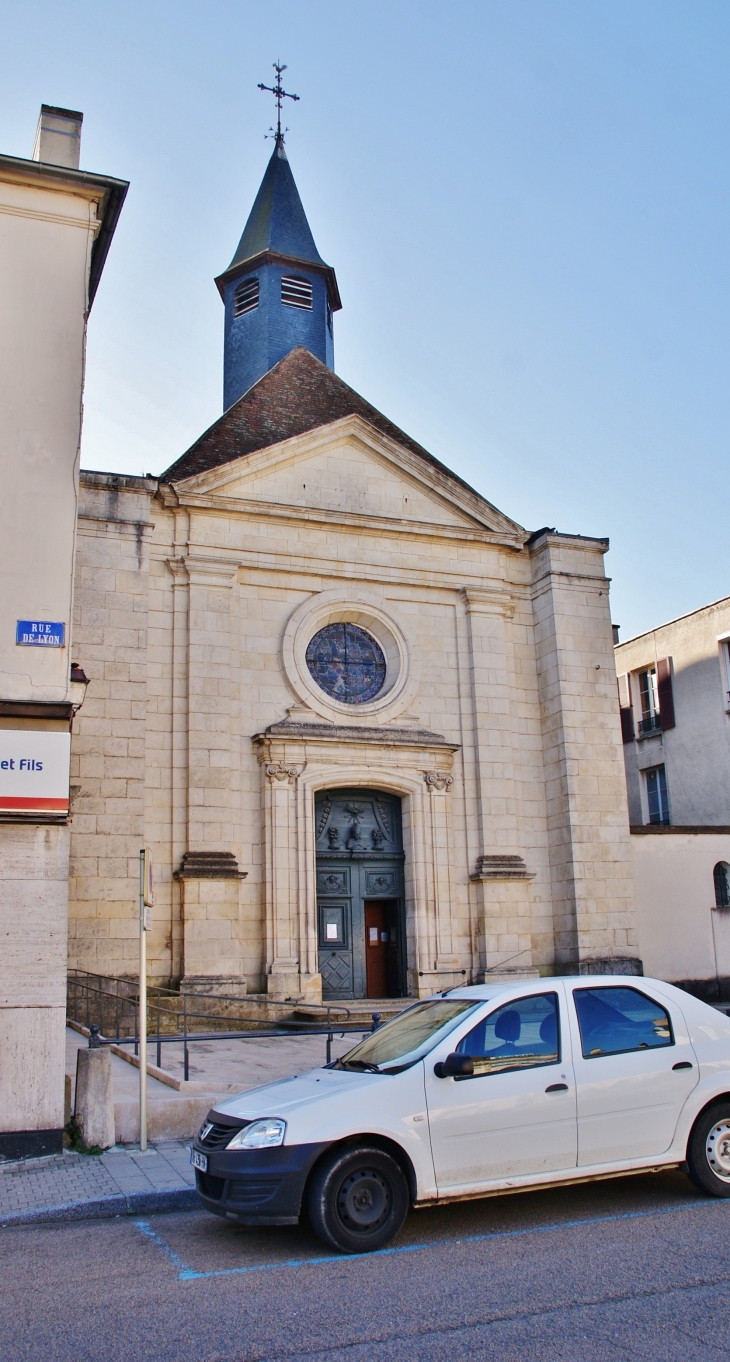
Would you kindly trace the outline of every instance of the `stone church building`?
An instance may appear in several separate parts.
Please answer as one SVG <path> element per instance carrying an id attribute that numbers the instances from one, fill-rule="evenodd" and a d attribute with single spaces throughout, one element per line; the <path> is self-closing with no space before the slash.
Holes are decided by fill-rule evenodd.
<path id="1" fill-rule="evenodd" d="M 69 964 L 119 977 L 137 972 L 138 848 L 154 851 L 156 902 L 149 951 L 151 978 L 290 999 L 420 996 L 489 975 L 640 970 L 635 931 L 633 876 L 603 539 L 521 528 L 350 389 L 333 371 L 333 313 L 341 306 L 335 274 L 317 252 L 281 141 L 277 143 L 232 264 L 216 281 L 225 306 L 224 414 L 159 479 L 82 473 L 75 589 L 74 659 L 90 680 L 73 732 Z"/>

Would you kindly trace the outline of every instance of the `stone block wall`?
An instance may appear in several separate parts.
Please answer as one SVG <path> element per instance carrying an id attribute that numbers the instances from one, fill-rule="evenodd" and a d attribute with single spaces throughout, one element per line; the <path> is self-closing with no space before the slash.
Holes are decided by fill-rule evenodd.
<path id="1" fill-rule="evenodd" d="M 0 1131 L 60 1130 L 64 1123 L 64 1070 L 69 834 L 68 826 L 0 824 Z"/>
<path id="2" fill-rule="evenodd" d="M 83 500 L 79 517 L 73 631 L 74 660 L 82 665 L 89 680 L 84 706 L 73 722 L 71 784 L 76 787 L 69 886 L 69 964 L 96 972 L 122 976 L 135 973 L 138 953 L 139 853 L 145 842 L 145 808 L 150 499 L 156 485 L 152 480 L 84 474 Z"/>
<path id="3" fill-rule="evenodd" d="M 566 969 L 598 970 L 620 960 L 624 968 L 640 967 L 634 905 L 634 885 L 608 596 L 608 584 L 601 568 L 601 543 L 544 532 L 532 547 L 537 661 L 542 713 L 546 798 L 552 882 L 556 965 Z"/>

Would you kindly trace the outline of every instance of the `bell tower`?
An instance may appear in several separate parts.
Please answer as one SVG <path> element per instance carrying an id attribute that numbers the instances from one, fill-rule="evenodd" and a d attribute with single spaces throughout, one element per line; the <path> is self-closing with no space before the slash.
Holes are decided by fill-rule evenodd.
<path id="1" fill-rule="evenodd" d="M 333 314 L 341 305 L 334 269 L 324 262 L 317 250 L 285 151 L 281 119 L 282 98 L 298 99 L 282 89 L 281 74 L 287 68 L 275 63 L 276 86 L 259 88 L 271 90 L 277 101 L 277 123 L 274 148 L 242 236 L 229 267 L 215 280 L 224 303 L 224 410 L 228 409 L 259 379 L 295 347 L 304 346 L 330 368 L 334 369 Z"/>

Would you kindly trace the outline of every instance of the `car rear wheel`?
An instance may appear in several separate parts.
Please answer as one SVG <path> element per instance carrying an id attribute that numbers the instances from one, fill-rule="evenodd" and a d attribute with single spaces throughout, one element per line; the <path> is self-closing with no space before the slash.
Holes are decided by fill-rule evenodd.
<path id="1" fill-rule="evenodd" d="M 378 1148 L 361 1146 L 334 1150 L 316 1170 L 308 1193 L 308 1211 L 311 1225 L 319 1237 L 329 1245 L 345 1253 L 369 1252 L 383 1247 L 397 1234 L 404 1222 L 409 1206 L 408 1184 L 401 1168 L 391 1156 Z"/>
<path id="2" fill-rule="evenodd" d="M 714 1106 L 699 1116 L 691 1133 L 687 1150 L 687 1167 L 690 1178 L 699 1189 L 719 1197 L 730 1197 L 730 1102 Z"/>

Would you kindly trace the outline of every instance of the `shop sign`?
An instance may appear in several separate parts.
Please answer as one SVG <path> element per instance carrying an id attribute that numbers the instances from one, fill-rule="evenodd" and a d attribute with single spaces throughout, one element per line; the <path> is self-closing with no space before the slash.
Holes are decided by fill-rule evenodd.
<path id="1" fill-rule="evenodd" d="M 64 815 L 68 813 L 69 797 L 70 733 L 42 730 L 0 729 L 0 813 Z"/>

